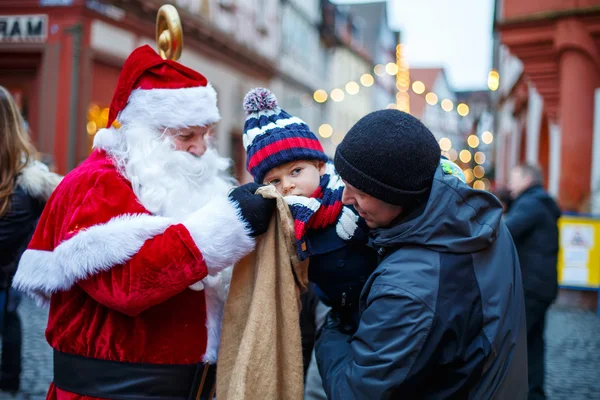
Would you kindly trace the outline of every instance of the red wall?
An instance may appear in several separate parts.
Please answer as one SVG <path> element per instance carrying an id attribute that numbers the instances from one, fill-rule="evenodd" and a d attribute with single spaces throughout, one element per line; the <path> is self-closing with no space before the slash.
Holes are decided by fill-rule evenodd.
<path id="1" fill-rule="evenodd" d="M 575 9 L 582 9 L 600 6 L 600 1 L 596 0 L 503 0 L 503 19 L 509 19 L 523 17 L 531 14 L 542 13 L 557 12 Z"/>

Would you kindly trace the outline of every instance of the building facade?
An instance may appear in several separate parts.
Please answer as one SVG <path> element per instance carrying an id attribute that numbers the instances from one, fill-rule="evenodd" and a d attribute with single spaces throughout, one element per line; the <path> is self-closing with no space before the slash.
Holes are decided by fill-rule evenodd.
<path id="1" fill-rule="evenodd" d="M 156 13 L 162 2 L 155 1 L 39 0 L 7 0 L 0 3 L 0 17 L 12 25 L 16 23 L 35 28 L 26 35 L 0 35 L 0 84 L 8 88 L 20 103 L 34 142 L 41 152 L 53 156 L 58 172 L 65 173 L 72 169 L 89 154 L 94 133 L 106 122 L 108 109 L 121 68 L 127 56 L 138 46 L 148 44 L 154 47 Z M 217 145 L 222 154 L 233 157 L 239 170 L 239 160 L 235 157 L 243 126 L 242 97 L 248 88 L 267 85 L 275 75 L 280 33 L 278 0 L 257 1 L 183 0 L 176 2 L 182 19 L 185 44 L 180 62 L 204 74 L 217 90 L 222 119 L 217 128 Z M 264 3 L 265 7 L 258 11 L 258 3 Z"/>
<path id="2" fill-rule="evenodd" d="M 328 59 L 326 51 L 321 44 L 320 31 L 322 17 L 320 0 L 281 0 L 281 29 L 282 37 L 278 67 L 278 76 L 273 80 L 271 88 L 276 95 L 280 104 L 287 112 L 304 120 L 316 134 L 320 125 L 324 123 L 325 117 L 325 107 L 321 104 L 314 101 L 313 96 L 314 92 L 324 86 L 327 79 L 328 67 Z"/>
<path id="3" fill-rule="evenodd" d="M 562 208 L 571 211 L 590 211 L 590 204 L 594 203 L 592 197 L 600 186 L 599 177 L 595 171 L 600 162 L 600 153 L 593 148 L 600 140 L 598 123 L 594 126 L 597 110 L 597 91 L 600 86 L 600 5 L 597 0 L 562 1 L 556 0 L 496 0 L 495 30 L 497 38 L 495 56 L 495 64 L 500 74 L 500 89 L 496 101 L 500 109 L 497 129 L 501 140 L 498 148 L 499 180 L 505 182 L 508 170 L 519 162 L 537 163 L 544 169 L 550 191 L 557 197 Z"/>
<path id="4" fill-rule="evenodd" d="M 328 74 L 327 85 L 324 89 L 329 95 L 326 103 L 326 123 L 331 129 L 327 129 L 327 140 L 322 140 L 325 150 L 332 157 L 336 147 L 342 140 L 346 133 L 361 117 L 374 110 L 373 97 L 373 90 L 377 85 L 372 75 L 374 62 L 371 54 L 367 51 L 366 30 L 373 27 L 367 27 L 366 22 L 353 14 L 349 6 L 341 5 L 336 5 L 327 0 L 322 0 L 323 22 L 321 28 L 322 39 L 328 52 Z M 363 85 L 361 77 L 368 73 L 373 79 L 372 85 Z"/>

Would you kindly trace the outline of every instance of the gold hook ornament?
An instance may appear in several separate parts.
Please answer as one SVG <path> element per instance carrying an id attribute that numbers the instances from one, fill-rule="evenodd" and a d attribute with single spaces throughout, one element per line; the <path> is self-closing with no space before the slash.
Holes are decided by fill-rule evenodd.
<path id="1" fill-rule="evenodd" d="M 171 5 L 167 4 L 160 7 L 158 11 L 156 22 L 156 39 L 159 55 L 164 59 L 168 59 L 176 61 L 180 58 L 183 46 L 183 31 L 180 17 L 175 7 Z"/>

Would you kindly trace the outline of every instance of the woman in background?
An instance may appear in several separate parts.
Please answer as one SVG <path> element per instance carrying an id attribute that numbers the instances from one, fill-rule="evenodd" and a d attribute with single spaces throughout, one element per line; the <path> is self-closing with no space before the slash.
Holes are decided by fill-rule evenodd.
<path id="1" fill-rule="evenodd" d="M 46 201 L 61 179 L 58 175 L 52 173 L 40 162 L 35 161 L 35 150 L 31 144 L 24 123 L 17 106 L 10 94 L 4 87 L 0 86 L 0 334 L 2 338 L 2 356 L 0 364 L 0 390 L 15 393 L 20 389 L 22 329 L 17 309 L 21 295 L 11 289 L 11 283 L 21 257 L 29 242 Z"/>

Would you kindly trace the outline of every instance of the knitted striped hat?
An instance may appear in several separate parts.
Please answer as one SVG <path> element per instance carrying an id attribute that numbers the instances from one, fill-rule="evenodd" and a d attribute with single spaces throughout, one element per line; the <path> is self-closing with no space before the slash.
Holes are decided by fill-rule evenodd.
<path id="1" fill-rule="evenodd" d="M 247 153 L 247 169 L 257 183 L 262 183 L 265 176 L 271 169 L 290 162 L 300 160 L 316 160 L 327 162 L 328 158 L 324 152 L 321 144 L 315 135 L 301 119 L 291 116 L 278 106 L 276 98 L 268 89 L 256 88 L 247 93 L 244 99 L 244 108 L 247 114 L 247 118 L 244 126 L 243 143 Z"/>

